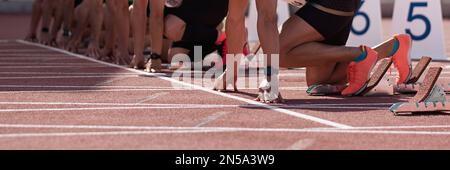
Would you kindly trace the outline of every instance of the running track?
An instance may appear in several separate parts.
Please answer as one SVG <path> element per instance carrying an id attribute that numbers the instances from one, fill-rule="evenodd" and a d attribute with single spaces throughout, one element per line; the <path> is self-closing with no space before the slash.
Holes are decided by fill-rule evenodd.
<path id="1" fill-rule="evenodd" d="M 284 105 L 268 105 L 256 103 L 251 100 L 256 91 L 252 89 L 244 90 L 240 93 L 219 93 L 205 88 L 174 80 L 163 74 L 151 74 L 105 63 L 67 52 L 21 41 L 0 41 L 0 149 L 296 149 L 450 149 L 450 114 L 442 113 L 395 117 L 387 110 L 392 103 L 406 100 L 412 96 L 343 98 L 339 97 L 310 97 L 305 95 L 304 70 L 283 70 L 282 75 L 282 92 L 287 101 Z M 450 79 L 448 67 L 440 79 Z M 172 83 L 180 85 L 186 88 L 173 88 Z M 443 66 L 447 63 L 433 63 Z"/>

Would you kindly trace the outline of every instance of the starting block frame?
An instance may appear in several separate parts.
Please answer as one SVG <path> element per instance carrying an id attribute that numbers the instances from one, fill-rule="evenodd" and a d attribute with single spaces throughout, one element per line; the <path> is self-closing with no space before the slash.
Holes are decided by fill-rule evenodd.
<path id="1" fill-rule="evenodd" d="M 420 86 L 416 96 L 407 102 L 401 103 L 396 103 L 390 107 L 390 111 L 397 115 L 412 113 L 412 114 L 416 113 L 437 112 L 450 111 L 450 102 L 447 103 L 446 94 L 443 88 L 436 84 L 442 71 L 442 67 L 433 67 L 429 69 L 424 81 Z"/>
<path id="2" fill-rule="evenodd" d="M 368 83 L 366 90 L 359 94 L 359 96 L 378 96 L 383 95 L 383 96 L 399 94 L 416 94 L 421 84 L 418 82 L 421 77 L 428 67 L 432 60 L 432 58 L 423 56 L 420 60 L 419 63 L 415 66 L 413 70 L 410 78 L 405 84 L 397 85 L 394 81 L 394 77 L 390 77 L 386 76 L 386 73 L 390 68 L 392 64 L 392 59 L 385 59 L 381 60 L 381 62 L 378 67 L 372 75 Z M 382 83 L 379 85 L 380 81 Z"/>
<path id="3" fill-rule="evenodd" d="M 417 93 L 419 86 L 420 88 L 421 83 L 418 82 L 420 78 L 423 74 L 429 65 L 431 63 L 432 59 L 431 57 L 422 57 L 419 62 L 413 70 L 412 73 L 410 80 L 407 81 L 407 83 L 398 85 L 394 85 L 394 92 L 400 94 L 412 94 Z"/>

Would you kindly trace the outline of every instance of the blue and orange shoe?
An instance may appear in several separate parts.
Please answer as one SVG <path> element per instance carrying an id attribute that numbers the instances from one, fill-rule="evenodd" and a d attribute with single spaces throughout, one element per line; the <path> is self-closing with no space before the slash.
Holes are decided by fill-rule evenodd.
<path id="1" fill-rule="evenodd" d="M 395 48 L 391 55 L 394 66 L 395 66 L 399 73 L 399 78 L 397 84 L 405 84 L 410 79 L 412 72 L 410 53 L 411 49 L 412 42 L 411 37 L 407 34 L 401 34 L 395 36 L 396 42 Z"/>
<path id="2" fill-rule="evenodd" d="M 358 95 L 362 92 L 364 91 L 367 86 L 368 81 L 370 78 L 370 74 L 377 61 L 378 57 L 378 53 L 374 50 L 368 47 L 364 46 L 361 46 L 362 50 L 364 53 L 362 56 L 366 57 L 363 60 L 359 61 L 355 61 L 350 63 L 347 70 L 349 85 L 343 90 L 341 94 L 344 96 L 354 96 Z"/>

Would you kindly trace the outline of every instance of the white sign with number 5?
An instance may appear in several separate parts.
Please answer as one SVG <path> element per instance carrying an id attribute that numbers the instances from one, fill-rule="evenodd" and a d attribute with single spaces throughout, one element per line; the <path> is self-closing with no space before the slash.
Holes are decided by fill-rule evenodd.
<path id="1" fill-rule="evenodd" d="M 447 60 L 445 49 L 443 26 L 443 21 L 441 4 L 441 0 L 410 0 L 406 1 L 402 0 L 397 0 L 395 3 L 395 7 L 393 19 L 393 34 L 409 34 L 413 40 L 413 46 L 411 54 L 411 58 L 418 59 L 423 56 L 429 56 L 436 60 Z"/>
<path id="2" fill-rule="evenodd" d="M 359 10 L 355 15 L 351 32 L 349 39 L 346 46 L 357 46 L 364 45 L 372 47 L 380 44 L 383 40 L 382 20 L 381 11 L 381 7 L 380 0 L 362 0 L 361 6 Z"/>

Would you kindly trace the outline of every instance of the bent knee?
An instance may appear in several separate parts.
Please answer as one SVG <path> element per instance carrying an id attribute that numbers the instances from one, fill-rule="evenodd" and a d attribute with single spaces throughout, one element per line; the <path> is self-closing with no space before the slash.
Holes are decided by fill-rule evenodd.
<path id="1" fill-rule="evenodd" d="M 165 25 L 164 33 L 167 38 L 174 41 L 179 41 L 181 40 L 183 35 L 186 28 L 186 24 L 183 20 L 176 16 L 172 15 L 168 15 L 165 20 L 164 26 Z"/>

